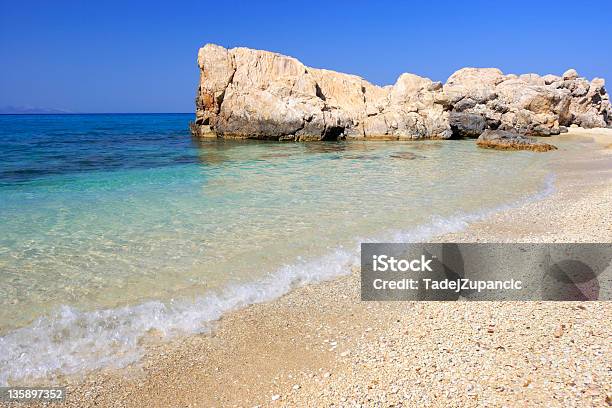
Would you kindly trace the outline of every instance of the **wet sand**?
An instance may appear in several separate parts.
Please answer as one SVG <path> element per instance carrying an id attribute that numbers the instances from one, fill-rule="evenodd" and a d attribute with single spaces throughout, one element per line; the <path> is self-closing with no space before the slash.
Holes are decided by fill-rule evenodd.
<path id="1" fill-rule="evenodd" d="M 270 303 L 254 305 L 225 315 L 212 334 L 187 337 L 167 344 L 151 344 L 142 363 L 126 369 L 94 373 L 83 379 L 69 379 L 67 407 L 129 407 L 378 406 L 610 406 L 612 397 L 611 351 L 612 313 L 609 302 L 361 302 L 359 298 L 359 273 L 355 266 L 350 275 L 333 281 L 299 288 Z M 612 144 L 612 131 L 598 131 L 584 150 L 571 154 L 572 160 L 555 162 L 557 192 L 544 200 L 503 212 L 468 227 L 463 233 L 436 237 L 435 241 L 500 242 L 610 242 L 612 238 L 612 150 L 600 147 Z M 561 138 L 584 138 L 584 130 L 573 130 Z"/>

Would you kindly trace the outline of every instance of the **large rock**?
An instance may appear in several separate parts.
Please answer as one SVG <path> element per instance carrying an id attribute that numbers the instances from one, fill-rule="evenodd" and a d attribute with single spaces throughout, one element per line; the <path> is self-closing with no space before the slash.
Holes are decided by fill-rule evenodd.
<path id="1" fill-rule="evenodd" d="M 535 74 L 505 75 L 497 68 L 465 68 L 454 73 L 444 85 L 413 74 L 403 73 L 393 85 L 382 87 L 374 85 L 357 76 L 307 67 L 296 59 L 271 52 L 242 48 L 226 49 L 218 45 L 208 44 L 199 50 L 200 83 L 196 99 L 196 121 L 191 126 L 192 133 L 199 137 L 248 138 L 282 140 L 384 139 L 388 140 L 463 137 L 477 137 L 486 129 L 512 130 L 529 135 L 553 135 L 574 123 L 584 127 L 607 126 L 612 118 L 609 100 L 601 78 L 588 82 L 570 69 L 560 77 L 549 75 L 542 77 Z"/>
<path id="2" fill-rule="evenodd" d="M 536 141 L 534 139 L 526 137 L 514 132 L 499 130 L 492 130 L 488 129 L 482 133 L 477 140 L 477 146 L 484 148 L 490 148 L 500 150 L 530 150 L 539 152 L 543 152 L 558 149 L 554 146 L 549 144 Z"/>
<path id="3" fill-rule="evenodd" d="M 457 136 L 464 137 L 477 138 L 487 127 L 486 118 L 483 116 L 478 114 L 468 113 L 460 111 L 461 112 L 451 112 L 449 116 L 449 123 L 451 127 L 451 131 Z"/>
<path id="4" fill-rule="evenodd" d="M 451 97 L 452 104 L 449 117 L 453 135 L 457 137 L 473 137 L 484 121 L 486 129 L 497 129 L 513 131 L 526 135 L 547 136 L 559 134 L 568 126 L 575 124 L 584 127 L 604 127 L 611 124 L 611 110 L 609 100 L 602 79 L 596 78 L 590 82 L 581 77 L 572 69 L 565 72 L 562 77 L 551 75 L 540 76 L 535 74 L 513 75 L 503 75 L 498 69 L 484 68 L 465 68 L 453 73 L 444 87 L 444 92 Z"/>
<path id="5" fill-rule="evenodd" d="M 271 52 L 238 48 L 228 50 L 216 45 L 208 44 L 199 50 L 200 84 L 196 100 L 196 121 L 191 127 L 193 133 L 200 137 L 246 138 L 282 140 L 390 139 L 449 138 L 451 134 L 448 118 L 448 102 L 443 93 L 441 84 L 412 74 L 403 74 L 394 86 L 378 87 L 357 76 L 307 67 L 296 59 Z"/>

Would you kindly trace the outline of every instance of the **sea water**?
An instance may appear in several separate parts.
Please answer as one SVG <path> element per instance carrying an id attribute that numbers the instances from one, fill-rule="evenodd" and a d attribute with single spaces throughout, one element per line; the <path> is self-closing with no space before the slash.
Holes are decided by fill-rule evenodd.
<path id="1" fill-rule="evenodd" d="M 122 366 L 138 360 L 142 353 L 141 341 L 152 331 L 163 338 L 206 331 L 225 311 L 277 297 L 297 286 L 349 273 L 351 264 L 358 264 L 358 244 L 364 241 L 419 241 L 440 233 L 457 230 L 495 210 L 540 197 L 551 189 L 545 155 L 529 152 L 501 152 L 476 148 L 474 141 L 358 142 L 283 143 L 246 141 L 200 141 L 192 139 L 187 129 L 193 114 L 114 115 L 0 115 L 0 385 L 111 366 Z"/>

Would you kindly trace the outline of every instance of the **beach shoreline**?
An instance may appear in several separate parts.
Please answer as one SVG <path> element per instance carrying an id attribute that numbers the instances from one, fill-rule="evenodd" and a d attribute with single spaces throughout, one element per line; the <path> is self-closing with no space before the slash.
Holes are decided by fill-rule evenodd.
<path id="1" fill-rule="evenodd" d="M 271 302 L 253 305 L 225 314 L 211 334 L 189 336 L 166 343 L 152 341 L 143 360 L 129 368 L 92 373 L 81 379 L 64 379 L 68 385 L 67 406 L 182 406 L 186 407 L 237 406 L 372 406 L 455 405 L 466 406 L 497 405 L 601 406 L 609 402 L 612 394 L 609 370 L 611 350 L 607 340 L 612 327 L 612 311 L 607 302 L 572 303 L 568 302 L 360 302 L 358 268 L 350 274 L 331 281 L 300 287 Z M 612 206 L 612 130 L 573 129 L 558 138 L 583 138 L 590 148 L 571 153 L 571 160 L 554 164 L 556 192 L 546 198 L 503 211 L 469 225 L 464 231 L 434 238 L 437 242 L 610 242 L 612 219 L 609 210 Z"/>

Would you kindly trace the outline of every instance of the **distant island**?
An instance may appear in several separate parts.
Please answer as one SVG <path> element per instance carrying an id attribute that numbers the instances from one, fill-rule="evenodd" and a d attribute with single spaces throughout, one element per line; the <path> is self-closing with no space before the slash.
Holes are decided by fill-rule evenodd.
<path id="1" fill-rule="evenodd" d="M 69 114 L 74 112 L 67 110 L 52 108 L 39 107 L 31 106 L 10 106 L 0 106 L 0 114 Z"/>
<path id="2" fill-rule="evenodd" d="M 580 77 L 573 68 L 560 75 L 504 74 L 498 68 L 463 68 L 451 75 L 445 84 L 409 73 L 401 74 L 395 84 L 382 87 L 374 85 L 357 76 L 304 66 L 298 59 L 271 52 L 244 48 L 227 49 L 213 44 L 207 44 L 199 50 L 200 82 L 196 99 L 196 120 L 190 125 L 193 135 L 202 138 L 236 138 L 298 141 L 321 140 L 389 140 L 477 138 L 487 130 L 487 143 L 479 143 L 483 147 L 494 147 L 500 140 L 504 148 L 531 148 L 532 141 L 524 136 L 549 136 L 565 132 L 572 125 L 588 128 L 612 126 L 612 109 L 603 79 L 597 77 L 591 81 Z M 543 150 L 540 144 L 535 150 Z"/>

